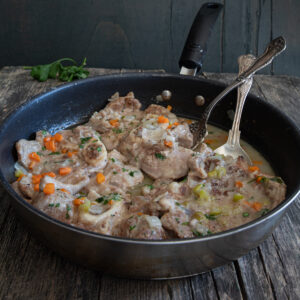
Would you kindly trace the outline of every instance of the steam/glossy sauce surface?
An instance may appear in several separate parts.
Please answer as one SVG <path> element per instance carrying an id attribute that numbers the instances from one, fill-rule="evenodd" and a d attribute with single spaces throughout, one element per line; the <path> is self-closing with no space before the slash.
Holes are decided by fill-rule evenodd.
<path id="1" fill-rule="evenodd" d="M 125 96 L 113 95 L 104 109 L 94 113 L 86 124 L 58 132 L 52 136 L 45 130 L 38 131 L 34 142 L 23 139 L 17 142 L 18 161 L 15 174 L 18 179 L 12 184 L 16 191 L 27 201 L 50 216 L 72 225 L 103 234 L 140 239 L 155 239 L 188 238 L 208 235 L 242 225 L 267 213 L 285 199 L 286 186 L 280 177 L 276 177 L 267 161 L 251 146 L 242 141 L 242 145 L 253 160 L 254 166 L 250 166 L 241 158 L 235 159 L 217 154 L 212 150 L 226 142 L 227 133 L 217 127 L 209 126 L 209 134 L 197 151 L 192 151 L 193 138 L 188 125 L 193 121 L 180 118 L 173 114 L 171 106 L 165 107 L 153 104 L 142 112 L 140 103 L 134 96 L 132 92 Z"/>

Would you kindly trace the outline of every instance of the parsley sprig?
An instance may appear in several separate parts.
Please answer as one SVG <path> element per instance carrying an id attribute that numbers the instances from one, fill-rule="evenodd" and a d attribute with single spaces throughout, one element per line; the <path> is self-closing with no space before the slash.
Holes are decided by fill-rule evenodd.
<path id="1" fill-rule="evenodd" d="M 50 78 L 54 79 L 58 78 L 59 80 L 64 81 L 70 82 L 76 79 L 83 79 L 88 77 L 89 73 L 90 72 L 83 68 L 86 64 L 86 59 L 85 57 L 82 63 L 79 67 L 74 59 L 68 58 L 63 58 L 48 64 L 25 67 L 23 68 L 31 70 L 30 75 L 35 79 L 41 82 L 43 82 Z M 68 66 L 63 66 L 62 63 L 66 61 L 70 62 L 73 64 Z"/>

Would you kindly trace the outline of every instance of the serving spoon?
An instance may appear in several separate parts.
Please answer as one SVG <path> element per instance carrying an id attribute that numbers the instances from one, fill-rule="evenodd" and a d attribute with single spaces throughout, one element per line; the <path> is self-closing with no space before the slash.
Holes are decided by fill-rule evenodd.
<path id="1" fill-rule="evenodd" d="M 207 134 L 207 123 L 210 115 L 213 109 L 218 102 L 232 90 L 242 84 L 259 70 L 265 67 L 270 64 L 275 57 L 284 51 L 286 47 L 286 43 L 284 38 L 280 36 L 271 41 L 262 55 L 256 59 L 252 65 L 244 71 L 224 90 L 207 106 L 203 113 L 200 117 L 198 121 L 193 123 L 189 125 L 191 131 L 193 135 L 193 144 L 192 149 L 195 150 L 204 139 Z"/>
<path id="2" fill-rule="evenodd" d="M 226 156 L 232 156 L 233 158 L 237 158 L 242 155 L 249 165 L 252 165 L 252 162 L 250 158 L 240 145 L 240 132 L 239 128 L 243 107 L 247 96 L 251 88 L 253 82 L 253 78 L 251 75 L 243 84 L 238 87 L 237 95 L 237 103 L 232 128 L 229 132 L 227 142 L 223 145 L 214 150 L 216 154 L 220 154 Z M 255 56 L 249 54 L 247 55 L 243 55 L 238 58 L 239 70 L 239 75 L 243 72 L 253 64 L 255 60 Z"/>

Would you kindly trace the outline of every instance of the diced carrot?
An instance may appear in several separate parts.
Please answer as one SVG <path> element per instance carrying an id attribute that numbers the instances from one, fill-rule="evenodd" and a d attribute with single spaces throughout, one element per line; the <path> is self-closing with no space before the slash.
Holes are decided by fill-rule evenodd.
<path id="1" fill-rule="evenodd" d="M 84 199 L 86 198 L 77 198 L 73 200 L 73 204 L 76 206 L 81 206 L 79 205 L 84 204 Z"/>
<path id="2" fill-rule="evenodd" d="M 236 187 L 240 187 L 239 188 L 243 187 L 243 183 L 240 181 L 236 181 L 235 183 Z"/>
<path id="3" fill-rule="evenodd" d="M 68 152 L 69 151 L 65 148 L 64 148 L 60 151 L 64 154 Z"/>
<path id="4" fill-rule="evenodd" d="M 108 204 L 111 205 L 113 204 L 113 200 L 109 200 Z"/>
<path id="5" fill-rule="evenodd" d="M 36 175 L 32 175 L 32 183 L 35 184 L 39 184 L 42 177 L 42 175 L 38 174 Z"/>
<path id="6" fill-rule="evenodd" d="M 72 168 L 68 167 L 63 167 L 59 168 L 59 174 L 62 176 L 68 175 L 72 170 Z"/>
<path id="7" fill-rule="evenodd" d="M 193 121 L 188 119 L 185 121 L 189 124 L 192 124 Z"/>
<path id="8" fill-rule="evenodd" d="M 140 216 L 144 214 L 142 212 L 138 212 L 137 215 Z"/>
<path id="9" fill-rule="evenodd" d="M 262 204 L 258 202 L 254 202 L 252 206 L 256 211 L 260 211 L 262 207 Z"/>
<path id="10" fill-rule="evenodd" d="M 67 190 L 63 188 L 59 190 L 61 190 L 61 191 L 69 194 L 71 193 Z"/>
<path id="11" fill-rule="evenodd" d="M 171 148 L 172 146 L 173 148 L 173 144 L 172 141 L 166 141 L 165 139 L 164 144 L 164 145 Z"/>
<path id="12" fill-rule="evenodd" d="M 56 147 L 54 139 L 53 141 L 52 139 L 49 143 L 49 150 L 52 150 L 50 151 L 55 152 L 56 151 Z"/>
<path id="13" fill-rule="evenodd" d="M 34 191 L 39 191 L 39 183 L 38 183 L 34 185 Z"/>
<path id="14" fill-rule="evenodd" d="M 257 176 L 256 179 L 257 184 L 258 183 L 262 180 L 262 176 Z"/>
<path id="15" fill-rule="evenodd" d="M 169 124 L 167 128 L 167 129 L 171 129 L 172 128 L 172 124 Z"/>
<path id="16" fill-rule="evenodd" d="M 170 112 L 172 110 L 172 106 L 170 105 L 168 105 L 167 108 Z"/>
<path id="17" fill-rule="evenodd" d="M 55 141 L 57 142 L 61 142 L 63 140 L 63 136 L 59 133 L 56 133 L 54 136 Z"/>
<path id="18" fill-rule="evenodd" d="M 20 181 L 25 175 L 23 173 L 18 177 L 17 181 Z"/>
<path id="19" fill-rule="evenodd" d="M 105 181 L 105 177 L 102 173 L 98 173 L 96 177 L 96 180 L 98 184 L 100 184 L 104 182 Z"/>
<path id="20" fill-rule="evenodd" d="M 75 153 L 76 155 L 78 151 L 74 151 L 72 152 L 68 152 L 67 156 L 68 154 L 68 157 L 72 157 Z"/>
<path id="21" fill-rule="evenodd" d="M 53 172 L 45 172 L 47 173 L 42 173 L 41 175 L 42 177 L 47 176 L 51 176 L 49 177 L 55 178 L 56 176 L 57 175 Z"/>
<path id="22" fill-rule="evenodd" d="M 112 119 L 114 120 L 110 120 L 109 123 L 114 127 L 118 127 L 119 125 L 119 120 L 117 119 Z"/>
<path id="23" fill-rule="evenodd" d="M 249 166 L 248 169 L 251 173 L 252 172 L 259 171 L 260 170 L 258 166 Z"/>
<path id="24" fill-rule="evenodd" d="M 174 126 L 178 126 L 179 124 L 179 122 L 175 122 L 171 125 Z"/>
<path id="25" fill-rule="evenodd" d="M 168 118 L 167 118 L 163 116 L 159 116 L 158 119 L 158 123 L 169 123 L 169 122 Z"/>
<path id="26" fill-rule="evenodd" d="M 251 205 L 248 201 L 244 201 L 245 204 L 249 206 L 251 206 Z"/>
<path id="27" fill-rule="evenodd" d="M 205 139 L 204 142 L 205 143 L 209 145 L 213 143 L 214 142 L 216 141 L 212 139 Z"/>
<path id="28" fill-rule="evenodd" d="M 35 152 L 31 152 L 29 155 L 29 159 L 34 160 L 32 161 L 40 162 L 40 156 Z"/>
<path id="29" fill-rule="evenodd" d="M 54 193 L 55 191 L 55 187 L 54 183 L 47 183 L 44 188 L 43 190 L 44 194 L 49 195 Z"/>
<path id="30" fill-rule="evenodd" d="M 261 165 L 262 163 L 262 161 L 258 161 L 254 160 L 251 162 L 255 165 Z"/>
<path id="31" fill-rule="evenodd" d="M 35 161 L 31 161 L 29 164 L 28 168 L 31 170 L 32 170 L 36 163 Z"/>
<path id="32" fill-rule="evenodd" d="M 51 136 L 48 136 L 43 139 L 44 143 L 50 142 L 51 138 Z"/>

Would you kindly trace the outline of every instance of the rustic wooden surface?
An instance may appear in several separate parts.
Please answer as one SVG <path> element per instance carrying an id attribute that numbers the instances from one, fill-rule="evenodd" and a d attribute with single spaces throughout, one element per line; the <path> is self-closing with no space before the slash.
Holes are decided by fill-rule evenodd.
<path id="1" fill-rule="evenodd" d="M 71 57 L 80 62 L 86 55 L 89 66 L 112 68 L 134 68 L 151 69 L 163 68 L 170 72 L 178 72 L 178 61 L 185 41 L 194 18 L 201 5 L 208 0 L 132 0 L 128 1 L 112 0 L 53 0 L 49 1 L 33 0 L 12 0 L 0 2 L 0 67 L 7 65 L 29 65 L 44 64 L 65 57 Z M 300 23 L 300 0 L 213 0 L 212 2 L 222 3 L 224 8 L 217 21 L 208 46 L 208 53 L 204 63 L 204 70 L 212 72 L 237 72 L 236 57 L 242 54 L 251 52 L 255 55 L 262 52 L 269 40 L 283 34 L 287 41 L 287 50 L 269 67 L 263 70 L 264 74 L 286 74 L 300 76 L 300 57 L 299 53 L 300 45 L 300 37 L 298 30 Z"/>
<path id="2" fill-rule="evenodd" d="M 123 299 L 183 299 L 300 299 L 300 203 L 299 199 L 290 209 L 280 224 L 269 238 L 256 249 L 238 260 L 201 275 L 185 279 L 158 281 L 150 281 L 119 279 L 110 277 L 74 264 L 59 256 L 44 246 L 40 241 L 35 239 L 17 218 L 10 204 L 8 194 L 0 186 L 0 299 Z M 36 82 L 31 79 L 29 72 L 17 67 L 5 67 L 0 72 L 0 122 L 17 106 L 32 96 L 62 83 L 53 80 L 43 83 Z M 252 92 L 282 108 L 300 127 L 300 78 L 283 76 L 271 76 L 259 75 L 255 77 Z M 208 78 L 228 82 L 235 75 L 229 74 L 203 74 Z M 91 75 L 125 72 L 123 70 L 91 69 Z"/>

